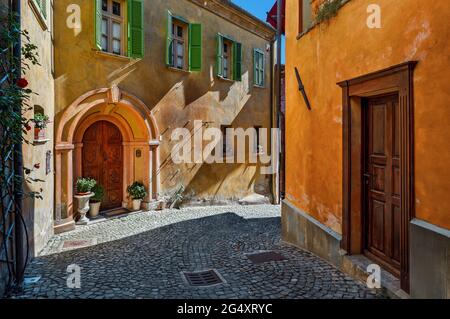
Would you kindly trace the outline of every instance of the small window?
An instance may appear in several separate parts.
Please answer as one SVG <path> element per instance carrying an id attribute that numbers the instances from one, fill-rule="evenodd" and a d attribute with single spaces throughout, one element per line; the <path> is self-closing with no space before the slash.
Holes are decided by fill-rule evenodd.
<path id="1" fill-rule="evenodd" d="M 223 44 L 223 62 L 222 77 L 228 79 L 232 78 L 231 77 L 233 59 L 232 48 L 233 45 L 231 41 L 227 40 L 225 40 Z"/>
<path id="2" fill-rule="evenodd" d="M 118 55 L 124 55 L 124 23 L 124 19 L 122 15 L 123 8 L 123 1 L 102 0 L 102 11 L 101 34 L 101 47 L 102 51 L 112 53 Z"/>
<path id="3" fill-rule="evenodd" d="M 311 1 L 307 0 L 308 1 L 302 0 L 298 0 L 298 33 L 300 34 L 306 31 L 311 27 L 312 23 L 312 10 Z"/>
<path id="4" fill-rule="evenodd" d="M 216 68 L 217 76 L 224 79 L 232 79 L 237 81 L 241 81 L 242 69 L 242 46 L 241 44 L 219 34 L 217 37 L 217 61 Z"/>
<path id="5" fill-rule="evenodd" d="M 254 53 L 254 82 L 255 86 L 262 87 L 264 87 L 265 83 L 265 58 L 264 51 L 255 48 Z"/>
<path id="6" fill-rule="evenodd" d="M 187 70 L 186 55 L 187 57 L 187 31 L 188 25 L 176 19 L 172 19 L 172 49 L 170 53 L 172 55 L 170 60 L 172 61 L 170 66 L 178 69 Z"/>

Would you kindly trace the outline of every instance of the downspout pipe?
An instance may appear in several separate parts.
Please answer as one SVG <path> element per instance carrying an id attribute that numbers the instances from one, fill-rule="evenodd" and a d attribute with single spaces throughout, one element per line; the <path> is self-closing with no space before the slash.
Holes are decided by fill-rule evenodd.
<path id="1" fill-rule="evenodd" d="M 14 145 L 14 172 L 19 177 L 14 186 L 15 216 L 14 220 L 15 228 L 15 262 L 16 284 L 18 288 L 22 287 L 23 281 L 25 263 L 24 252 L 24 241 L 23 220 L 20 218 L 23 210 L 23 183 L 22 185 L 24 171 L 23 168 L 23 156 L 22 143 L 20 142 Z M 21 20 L 21 0 L 12 0 L 12 11 L 16 19 L 16 21 L 20 26 Z M 13 55 L 20 60 L 21 56 L 21 41 L 20 39 L 13 49 Z M 21 77 L 21 65 L 19 65 L 16 72 L 17 79 Z"/>
<path id="2" fill-rule="evenodd" d="M 282 52 L 281 48 L 282 38 L 282 14 L 283 2 L 284 0 L 277 0 L 277 58 L 276 83 L 277 91 L 276 95 L 277 119 L 278 122 L 277 125 L 280 130 L 282 127 L 281 122 L 282 118 L 281 109 L 281 92 L 282 94 L 281 85 L 281 56 Z M 279 156 L 278 174 L 279 180 L 281 177 L 281 172 L 284 161 L 284 154 L 280 151 Z M 284 182 L 280 180 L 278 190 L 279 193 L 277 198 L 281 198 L 280 189 L 281 184 L 284 188 Z M 281 148 L 281 139 L 279 142 Z"/>

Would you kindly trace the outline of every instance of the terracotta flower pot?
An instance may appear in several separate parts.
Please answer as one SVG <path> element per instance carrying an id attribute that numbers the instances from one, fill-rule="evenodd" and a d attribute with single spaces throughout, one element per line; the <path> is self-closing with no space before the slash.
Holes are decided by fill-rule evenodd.
<path id="1" fill-rule="evenodd" d="M 34 139 L 37 140 L 44 140 L 46 138 L 46 134 L 45 129 L 41 129 L 36 127 L 34 129 Z"/>
<path id="2" fill-rule="evenodd" d="M 89 205 L 90 206 L 89 215 L 91 218 L 95 218 L 98 217 L 100 211 L 101 203 L 102 202 L 90 202 Z"/>

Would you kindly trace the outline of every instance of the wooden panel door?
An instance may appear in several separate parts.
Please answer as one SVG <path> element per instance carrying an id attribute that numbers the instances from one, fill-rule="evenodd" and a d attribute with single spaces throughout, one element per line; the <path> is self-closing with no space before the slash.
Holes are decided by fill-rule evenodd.
<path id="1" fill-rule="evenodd" d="M 123 198 L 123 155 L 122 136 L 120 130 L 112 123 L 105 121 L 99 121 L 90 126 L 86 131 L 83 138 L 82 172 L 84 177 L 88 177 L 95 178 L 99 184 L 103 186 L 105 190 L 105 195 L 102 204 L 102 209 L 105 210 L 121 207 Z"/>
<path id="2" fill-rule="evenodd" d="M 388 270 L 398 276 L 400 275 L 401 237 L 401 196 L 400 161 L 400 133 L 399 100 L 398 95 L 391 95 L 382 97 L 367 99 L 365 110 L 365 161 L 364 166 L 365 202 L 364 200 L 365 213 L 364 217 L 365 223 L 365 253 L 377 261 Z"/>

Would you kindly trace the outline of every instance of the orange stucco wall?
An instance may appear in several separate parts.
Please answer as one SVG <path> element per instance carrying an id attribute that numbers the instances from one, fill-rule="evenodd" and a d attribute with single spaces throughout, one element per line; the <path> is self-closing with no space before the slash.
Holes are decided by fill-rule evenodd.
<path id="1" fill-rule="evenodd" d="M 445 228 L 450 228 L 450 170 L 448 166 L 450 162 L 450 109 L 448 105 L 450 98 L 450 49 L 448 42 L 450 31 L 448 21 L 450 6 L 447 1 L 391 0 L 376 0 L 381 9 L 381 29 L 368 29 L 366 22 L 368 17 L 367 8 L 374 1 L 366 0 L 351 0 L 340 9 L 337 16 L 315 27 L 297 40 L 298 26 L 298 1 L 287 1 L 286 42 L 287 120 L 286 153 L 286 191 L 288 200 L 337 232 L 342 232 L 342 90 L 336 83 L 411 60 L 419 61 L 414 74 L 415 179 L 416 217 Z M 298 67 L 313 110 L 307 111 L 296 81 L 294 67 Z"/>

